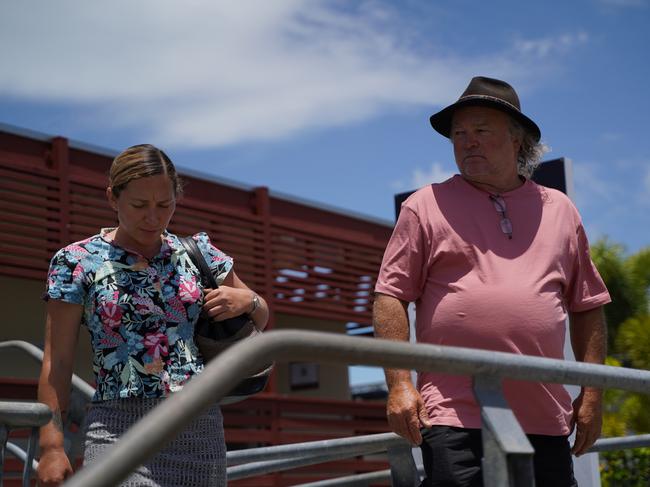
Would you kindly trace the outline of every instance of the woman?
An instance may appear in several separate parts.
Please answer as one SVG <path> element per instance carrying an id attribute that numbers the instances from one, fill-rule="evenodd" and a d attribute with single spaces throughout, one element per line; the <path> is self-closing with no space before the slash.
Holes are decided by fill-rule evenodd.
<path id="1" fill-rule="evenodd" d="M 139 145 L 128 148 L 112 162 L 106 194 L 111 207 L 117 212 L 118 226 L 101 230 L 99 234 L 61 249 L 52 259 L 47 282 L 47 310 L 43 366 L 39 383 L 39 400 L 49 406 L 54 413 L 52 421 L 41 429 L 40 440 L 41 455 L 38 472 L 39 481 L 42 486 L 58 486 L 73 472 L 63 447 L 62 417 L 68 405 L 74 354 L 80 324 L 90 331 L 97 391 L 87 413 L 84 464 L 99 457 L 135 422 L 202 370 L 203 364 L 193 339 L 194 326 L 202 310 L 217 321 L 249 312 L 259 330 L 263 329 L 268 318 L 268 305 L 244 284 L 234 272 L 232 259 L 213 246 L 205 232 L 194 236 L 206 260 L 218 276 L 219 288 L 203 294 L 197 270 L 190 263 L 178 238 L 165 230 L 173 215 L 181 187 L 173 163 L 162 151 L 151 145 Z M 215 405 L 194 421 L 170 444 L 137 470 L 123 485 L 178 486 L 225 485 L 225 449 L 221 412 Z"/>

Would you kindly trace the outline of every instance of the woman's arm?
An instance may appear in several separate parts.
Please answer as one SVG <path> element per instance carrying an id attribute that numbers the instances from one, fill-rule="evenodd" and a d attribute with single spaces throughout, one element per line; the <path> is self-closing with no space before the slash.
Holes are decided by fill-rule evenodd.
<path id="1" fill-rule="evenodd" d="M 47 304 L 44 354 L 38 389 L 38 401 L 48 405 L 53 413 L 52 420 L 40 429 L 40 448 L 41 454 L 38 471 L 39 485 L 46 486 L 58 486 L 72 473 L 72 468 L 64 450 L 63 419 L 68 406 L 73 369 L 74 355 L 83 309 L 81 305 L 50 299 Z"/>
<path id="2" fill-rule="evenodd" d="M 249 313 L 256 326 L 259 330 L 263 330 L 268 322 L 269 312 L 268 306 L 265 300 L 253 291 L 231 270 L 225 278 L 222 284 L 218 289 L 209 291 L 205 298 L 204 309 L 210 317 L 217 321 L 221 321 L 245 313 Z M 259 303 L 253 313 L 254 304 L 254 297 L 256 295 Z"/>

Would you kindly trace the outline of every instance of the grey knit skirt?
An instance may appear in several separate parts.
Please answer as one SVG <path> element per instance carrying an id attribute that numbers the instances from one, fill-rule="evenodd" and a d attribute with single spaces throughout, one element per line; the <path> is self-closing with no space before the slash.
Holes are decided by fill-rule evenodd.
<path id="1" fill-rule="evenodd" d="M 178 486 L 187 487 L 210 486 L 226 486 L 226 450 L 223 431 L 223 421 L 219 406 L 215 405 L 195 419 L 169 444 L 148 460 L 120 485 L 129 487 L 136 486 L 165 487 Z M 163 399 L 129 398 L 92 403 L 87 413 L 86 423 L 84 466 L 104 456 L 105 452 L 136 422 L 160 403 Z"/>

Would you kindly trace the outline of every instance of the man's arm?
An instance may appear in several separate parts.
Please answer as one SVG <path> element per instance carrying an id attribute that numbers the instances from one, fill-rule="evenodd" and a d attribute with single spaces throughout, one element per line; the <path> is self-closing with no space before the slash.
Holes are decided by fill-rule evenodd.
<path id="1" fill-rule="evenodd" d="M 411 382 L 410 370 L 384 369 L 388 388 L 387 413 L 388 423 L 392 430 L 412 443 L 418 445 L 423 441 L 419 430 L 421 426 L 430 427 L 431 424 L 424 405 L 424 401 Z M 407 310 L 408 303 L 387 295 L 377 293 L 375 297 L 373 312 L 373 324 L 376 337 L 385 339 L 409 342 L 409 322 Z"/>
<path id="2" fill-rule="evenodd" d="M 607 338 L 607 330 L 602 306 L 582 312 L 575 312 L 570 314 L 571 343 L 576 360 L 588 363 L 603 364 L 606 358 Z M 584 454 L 600 436 L 602 424 L 602 390 L 591 387 L 583 387 L 580 394 L 573 404 L 574 409 L 573 420 L 576 427 L 576 437 L 571 452 L 577 456 Z"/>

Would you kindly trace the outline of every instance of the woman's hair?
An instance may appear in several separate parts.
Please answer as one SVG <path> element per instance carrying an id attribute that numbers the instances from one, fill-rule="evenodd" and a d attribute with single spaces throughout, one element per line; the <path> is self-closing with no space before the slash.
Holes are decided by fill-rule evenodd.
<path id="1" fill-rule="evenodd" d="M 510 117 L 510 133 L 521 141 L 521 146 L 517 157 L 518 167 L 518 174 L 528 179 L 530 179 L 535 170 L 539 165 L 544 154 L 549 151 L 549 147 L 545 144 L 536 140 L 536 138 L 531 134 L 513 117 Z"/>
<path id="2" fill-rule="evenodd" d="M 179 196 L 182 192 L 182 182 L 178 176 L 174 165 L 167 155 L 161 150 L 154 146 L 149 144 L 140 144 L 128 148 L 121 153 L 114 159 L 109 172 L 109 183 L 113 194 L 117 197 L 125 189 L 129 182 L 138 179 L 162 174 L 168 176 L 172 183 L 175 196 Z"/>

